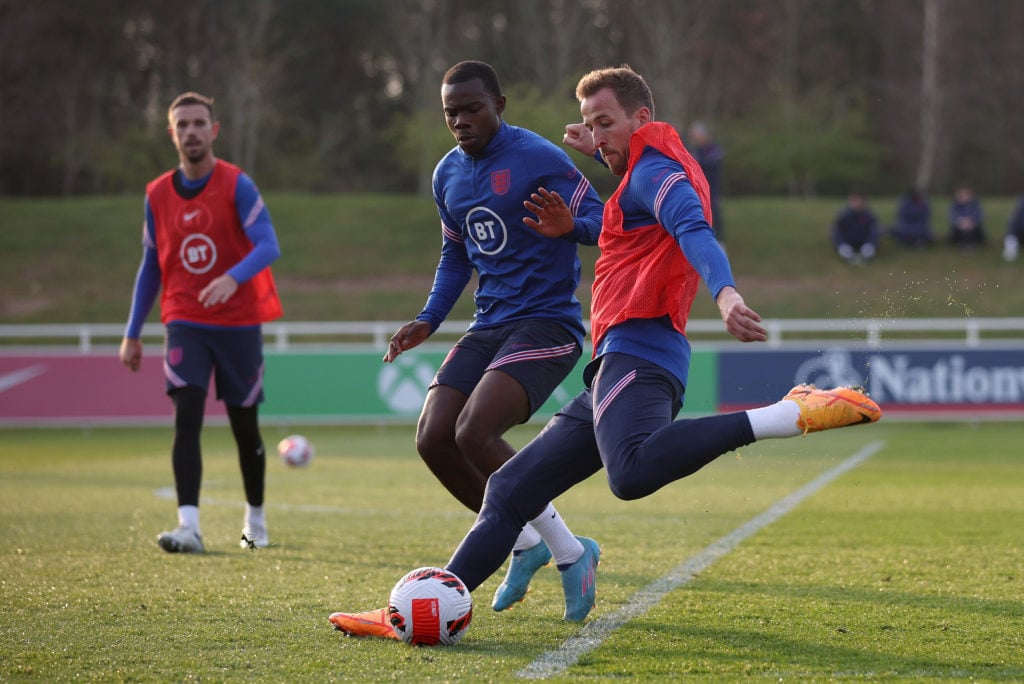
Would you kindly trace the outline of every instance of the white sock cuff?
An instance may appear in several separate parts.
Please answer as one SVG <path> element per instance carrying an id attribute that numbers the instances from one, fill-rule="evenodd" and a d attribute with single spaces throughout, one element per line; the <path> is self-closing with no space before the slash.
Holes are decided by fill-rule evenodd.
<path id="1" fill-rule="evenodd" d="M 558 565 L 572 564 L 582 556 L 584 549 L 582 545 L 569 529 L 553 505 L 549 503 L 542 513 L 529 523 L 540 535 L 551 551 L 554 562 Z"/>
<path id="2" fill-rule="evenodd" d="M 244 520 L 246 525 L 252 525 L 265 526 L 265 511 L 264 506 L 253 506 L 247 503 L 245 509 L 245 515 Z"/>
<path id="3" fill-rule="evenodd" d="M 198 532 L 200 531 L 199 516 L 199 510 L 198 506 L 188 505 L 178 506 L 178 513 L 179 525 L 185 527 L 192 529 Z"/>
<path id="4" fill-rule="evenodd" d="M 527 524 L 522 530 L 513 547 L 513 552 L 518 551 L 524 551 L 533 547 L 540 543 L 542 539 L 540 535 L 531 525 Z"/>
<path id="5" fill-rule="evenodd" d="M 800 415 L 800 406 L 792 400 L 782 400 L 768 406 L 746 411 L 754 436 L 756 440 L 771 438 L 781 438 L 797 436 L 803 433 L 797 426 Z"/>

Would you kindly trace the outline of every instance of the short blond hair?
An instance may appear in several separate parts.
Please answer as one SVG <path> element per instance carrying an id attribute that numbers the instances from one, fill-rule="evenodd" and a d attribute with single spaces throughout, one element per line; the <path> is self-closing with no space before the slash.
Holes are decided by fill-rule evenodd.
<path id="1" fill-rule="evenodd" d="M 652 93 L 644 78 L 630 67 L 625 64 L 619 67 L 611 67 L 594 70 L 584 75 L 577 84 L 575 94 L 579 102 L 605 88 L 610 88 L 614 93 L 618 102 L 627 113 L 631 115 L 643 107 L 648 108 L 654 119 L 654 102 Z"/>

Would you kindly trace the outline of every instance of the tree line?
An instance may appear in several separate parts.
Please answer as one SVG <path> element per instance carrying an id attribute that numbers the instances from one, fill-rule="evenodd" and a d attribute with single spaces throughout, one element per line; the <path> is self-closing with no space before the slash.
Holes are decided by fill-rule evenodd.
<path id="1" fill-rule="evenodd" d="M 216 153 L 248 170 L 263 189 L 332 192 L 427 192 L 434 163 L 452 144 L 439 109 L 439 79 L 448 66 L 461 59 L 482 59 L 496 66 L 509 99 L 505 119 L 559 141 L 565 124 L 580 117 L 572 88 L 580 75 L 591 68 L 628 63 L 648 79 L 656 97 L 656 117 L 684 128 L 695 119 L 707 122 L 726 149 L 725 183 L 730 194 L 842 194 L 855 186 L 874 193 L 896 194 L 912 183 L 939 194 L 966 179 L 982 193 L 1015 194 L 1024 190 L 1024 44 L 1024 0 L 732 0 L 712 3 L 705 0 L 184 0 L 173 4 L 154 0 L 0 0 L 0 195 L 48 195 L 139 192 L 144 182 L 177 161 L 166 135 L 166 107 L 176 93 L 193 89 L 215 97 L 222 129 Z"/>

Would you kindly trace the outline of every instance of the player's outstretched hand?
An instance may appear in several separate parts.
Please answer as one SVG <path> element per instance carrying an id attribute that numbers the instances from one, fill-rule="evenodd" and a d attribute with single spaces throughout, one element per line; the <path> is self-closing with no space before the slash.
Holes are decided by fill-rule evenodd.
<path id="1" fill-rule="evenodd" d="M 431 332 L 429 323 L 416 320 L 403 325 L 390 339 L 387 351 L 383 358 L 383 362 L 391 362 L 403 352 L 419 345 L 429 337 Z"/>
<path id="2" fill-rule="evenodd" d="M 562 236 L 573 230 L 575 226 L 572 214 L 565 202 L 558 193 L 540 187 L 536 193 L 531 194 L 531 199 L 523 203 L 524 208 L 536 215 L 536 219 L 529 217 L 523 217 L 523 223 L 544 236 L 553 238 Z"/>
<path id="3" fill-rule="evenodd" d="M 580 152 L 586 156 L 591 157 L 595 154 L 596 150 L 592 133 L 583 123 L 574 123 L 566 125 L 566 132 L 563 137 L 563 144 L 572 148 Z"/>
<path id="4" fill-rule="evenodd" d="M 719 294 L 716 300 L 723 321 L 728 332 L 740 342 L 754 342 L 767 340 L 767 331 L 760 323 L 762 319 L 759 314 L 746 306 L 742 297 L 733 287 L 725 287 Z"/>

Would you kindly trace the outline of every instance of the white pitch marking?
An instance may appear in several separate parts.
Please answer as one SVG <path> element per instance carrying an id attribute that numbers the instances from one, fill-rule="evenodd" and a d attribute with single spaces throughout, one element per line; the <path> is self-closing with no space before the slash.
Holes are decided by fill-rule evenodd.
<path id="1" fill-rule="evenodd" d="M 842 475 L 859 465 L 886 446 L 882 440 L 867 445 L 846 460 L 771 506 L 760 514 L 711 544 L 701 552 L 685 561 L 637 592 L 628 603 L 610 615 L 603 616 L 586 625 L 579 634 L 566 640 L 560 648 L 544 653 L 515 675 L 521 679 L 543 679 L 559 675 L 578 662 L 581 656 L 601 646 L 607 637 L 628 621 L 644 614 L 670 592 L 686 584 L 720 558 L 730 552 L 743 541 L 777 520 L 808 498 Z"/>

